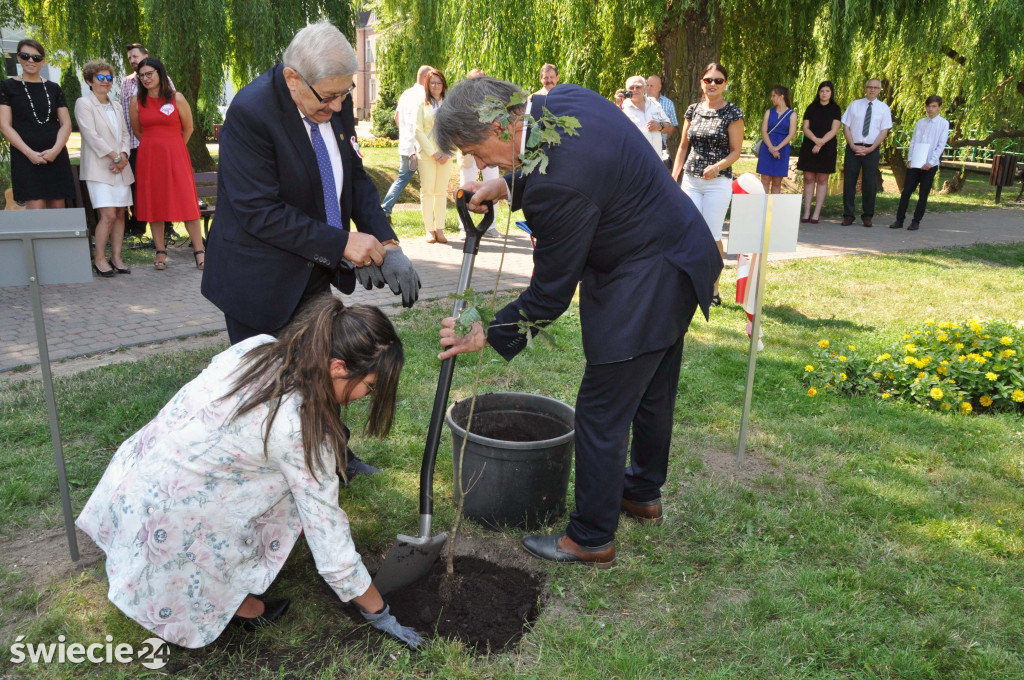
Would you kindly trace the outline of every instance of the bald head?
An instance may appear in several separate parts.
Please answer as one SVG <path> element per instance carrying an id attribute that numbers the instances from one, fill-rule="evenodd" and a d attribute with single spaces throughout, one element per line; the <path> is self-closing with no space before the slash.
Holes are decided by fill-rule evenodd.
<path id="1" fill-rule="evenodd" d="M 433 69 L 433 67 L 429 65 L 422 65 L 417 72 L 417 84 L 424 85 L 429 74 Z"/>

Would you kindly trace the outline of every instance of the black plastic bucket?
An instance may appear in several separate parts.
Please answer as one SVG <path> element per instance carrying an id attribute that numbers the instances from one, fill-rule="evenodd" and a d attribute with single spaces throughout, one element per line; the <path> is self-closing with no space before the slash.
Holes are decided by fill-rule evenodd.
<path id="1" fill-rule="evenodd" d="M 463 487 L 466 491 L 464 515 L 489 528 L 516 527 L 531 530 L 547 525 L 565 512 L 566 496 L 574 448 L 574 409 L 563 402 L 548 397 L 522 393 L 487 393 L 477 397 L 462 466 Z M 446 422 L 452 433 L 453 447 L 453 480 L 458 455 L 465 440 L 471 397 L 452 404 L 446 415 Z M 455 484 L 455 501 L 459 502 L 460 486 Z"/>

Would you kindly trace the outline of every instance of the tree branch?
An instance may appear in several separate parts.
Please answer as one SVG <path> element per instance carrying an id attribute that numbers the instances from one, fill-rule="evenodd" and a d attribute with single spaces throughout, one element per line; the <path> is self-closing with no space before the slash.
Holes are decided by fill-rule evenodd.
<path id="1" fill-rule="evenodd" d="M 1024 129 L 1016 130 L 998 130 L 991 132 L 985 139 L 965 139 L 949 142 L 950 148 L 957 148 L 969 146 L 987 146 L 997 139 L 1011 139 L 1024 138 Z"/>

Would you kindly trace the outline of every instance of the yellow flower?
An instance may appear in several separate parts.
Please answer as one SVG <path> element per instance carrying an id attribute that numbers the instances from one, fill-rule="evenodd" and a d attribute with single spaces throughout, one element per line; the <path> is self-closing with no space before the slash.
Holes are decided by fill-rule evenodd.
<path id="1" fill-rule="evenodd" d="M 991 397 L 987 395 L 984 395 L 979 398 L 980 405 L 984 407 L 988 407 L 992 405 L 993 401 Z"/>
<path id="2" fill-rule="evenodd" d="M 973 409 L 971 403 L 967 401 L 960 402 L 960 408 L 963 413 L 971 413 Z"/>
<path id="3" fill-rule="evenodd" d="M 848 358 L 844 355 L 841 355 L 838 357 L 839 361 L 845 362 L 847 359 Z"/>
<path id="4" fill-rule="evenodd" d="M 814 371 L 814 366 L 810 364 L 809 364 L 805 366 L 805 372 L 810 372 Z"/>
<path id="5" fill-rule="evenodd" d="M 947 382 L 954 385 L 956 384 L 956 381 L 954 379 L 950 378 Z"/>
<path id="6" fill-rule="evenodd" d="M 936 339 L 941 342 L 944 342 L 948 340 L 948 336 L 943 333 L 941 333 L 936 335 Z"/>
<path id="7" fill-rule="evenodd" d="M 911 356 L 906 356 L 903 361 L 903 363 L 908 365 L 916 363 L 916 360 Z"/>
<path id="8" fill-rule="evenodd" d="M 1013 343 L 1013 339 L 1008 336 L 1004 336 L 1000 338 L 1000 343 L 1004 345 L 1010 345 Z"/>
<path id="9" fill-rule="evenodd" d="M 819 341 L 819 347 L 824 348 L 825 348 L 829 347 L 829 343 L 830 344 L 828 339 L 823 339 Z"/>
<path id="10" fill-rule="evenodd" d="M 1004 358 L 1008 358 L 1014 356 L 1016 353 L 1016 351 L 1012 349 L 1006 349 L 1001 352 L 1001 356 Z"/>
<path id="11" fill-rule="evenodd" d="M 817 391 L 813 386 L 808 389 L 807 394 L 809 397 L 813 397 L 817 395 Z"/>
<path id="12" fill-rule="evenodd" d="M 1024 390 L 1019 389 L 1015 389 L 1011 395 L 1012 400 L 1019 403 L 1024 402 Z"/>
<path id="13" fill-rule="evenodd" d="M 998 376 L 998 375 L 993 372 L 988 372 L 984 375 L 988 380 L 993 381 L 997 380 Z"/>
<path id="14" fill-rule="evenodd" d="M 933 387 L 930 391 L 930 395 L 932 399 L 937 400 L 941 399 L 944 394 L 941 388 L 937 387 Z"/>
<path id="15" fill-rule="evenodd" d="M 979 334 L 982 330 L 982 325 L 975 320 L 969 321 L 969 326 L 972 331 Z"/>
<path id="16" fill-rule="evenodd" d="M 924 372 L 919 372 L 917 376 L 916 377 L 917 380 L 923 380 L 926 375 L 926 373 Z"/>
<path id="17" fill-rule="evenodd" d="M 880 372 L 875 372 L 872 374 L 874 378 L 879 379 L 882 377 L 882 373 Z"/>
<path id="18" fill-rule="evenodd" d="M 952 406 L 948 403 L 944 402 L 941 404 L 941 408 L 945 410 L 950 410 Z"/>
<path id="19" fill-rule="evenodd" d="M 839 379 L 842 381 L 846 381 L 847 379 L 847 375 L 844 373 L 840 373 L 839 375 Z"/>
<path id="20" fill-rule="evenodd" d="M 982 356 L 991 358 L 993 355 L 994 354 L 990 351 L 985 351 Z"/>
<path id="21" fill-rule="evenodd" d="M 933 320 L 930 319 L 925 321 L 925 325 L 928 326 L 934 326 L 935 324 L 934 320 Z"/>
<path id="22" fill-rule="evenodd" d="M 913 333 L 915 335 L 920 335 L 921 333 L 921 331 L 919 330 L 914 330 Z"/>
<path id="23" fill-rule="evenodd" d="M 972 358 L 970 355 L 967 355 L 980 365 L 982 365 L 986 363 L 986 359 L 980 355 L 974 353 Z"/>
<path id="24" fill-rule="evenodd" d="M 876 361 L 882 361 L 887 360 L 891 358 L 891 354 L 887 353 L 883 353 L 876 358 Z"/>
<path id="25" fill-rule="evenodd" d="M 881 395 L 882 400 L 891 398 L 891 394 L 887 392 L 886 392 Z"/>
<path id="26" fill-rule="evenodd" d="M 908 334 L 905 334 L 901 337 L 905 340 L 908 340 L 912 337 Z"/>
<path id="27" fill-rule="evenodd" d="M 856 347 L 853 345 L 848 345 L 848 349 L 851 351 L 856 351 Z"/>
<path id="28" fill-rule="evenodd" d="M 916 345 L 911 343 L 912 344 L 906 344 L 904 348 L 906 352 L 910 353 L 911 354 L 916 353 L 917 349 Z"/>
<path id="29" fill-rule="evenodd" d="M 964 347 L 964 345 L 965 344 L 957 342 L 959 343 L 956 343 L 955 348 L 957 350 L 962 350 Z"/>
<path id="30" fill-rule="evenodd" d="M 945 375 L 946 374 L 948 369 L 944 366 L 940 365 L 937 369 L 937 373 L 941 375 Z"/>

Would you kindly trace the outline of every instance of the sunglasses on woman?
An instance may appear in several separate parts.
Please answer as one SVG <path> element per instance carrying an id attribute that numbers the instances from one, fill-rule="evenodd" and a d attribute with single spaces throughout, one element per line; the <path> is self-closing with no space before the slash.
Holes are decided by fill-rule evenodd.
<path id="1" fill-rule="evenodd" d="M 36 63 L 39 63 L 43 61 L 45 57 L 39 54 L 32 54 L 25 52 L 18 52 L 17 56 L 21 59 L 25 61 L 31 60 Z"/>
<path id="2" fill-rule="evenodd" d="M 99 74 L 95 76 L 95 80 L 102 82 L 108 82 L 113 83 L 113 75 L 107 75 Z"/>
<path id="3" fill-rule="evenodd" d="M 717 77 L 719 78 L 705 77 L 701 80 L 706 84 L 712 84 L 721 85 L 725 83 L 725 78 Z"/>

